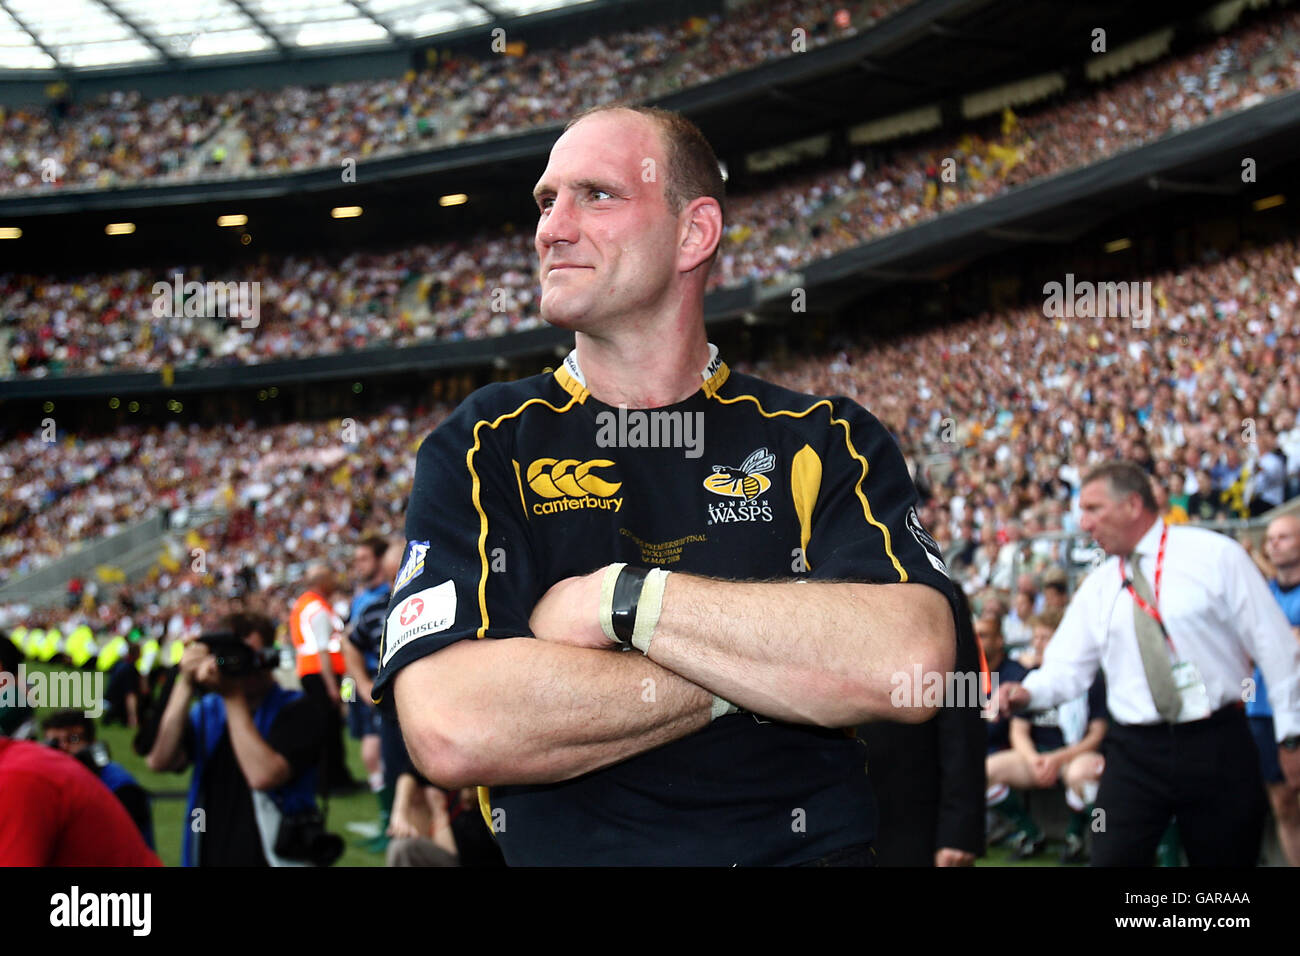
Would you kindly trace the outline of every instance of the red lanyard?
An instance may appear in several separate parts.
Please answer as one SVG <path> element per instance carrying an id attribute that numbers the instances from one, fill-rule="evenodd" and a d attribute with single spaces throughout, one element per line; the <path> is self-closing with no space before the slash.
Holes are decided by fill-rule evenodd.
<path id="1" fill-rule="evenodd" d="M 1168 525 L 1162 523 L 1162 532 L 1157 556 L 1153 596 L 1157 606 L 1154 607 L 1137 594 L 1127 573 L 1124 559 L 1121 555 L 1119 561 L 1119 568 L 1123 585 L 1139 608 L 1155 620 L 1171 649 L 1175 649 L 1158 608 L 1168 531 Z"/>

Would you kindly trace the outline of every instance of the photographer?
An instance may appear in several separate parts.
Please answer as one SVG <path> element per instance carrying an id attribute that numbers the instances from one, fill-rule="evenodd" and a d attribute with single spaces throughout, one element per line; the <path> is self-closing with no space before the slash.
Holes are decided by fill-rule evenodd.
<path id="1" fill-rule="evenodd" d="M 327 865 L 339 855 L 320 825 L 315 803 L 316 767 L 324 744 L 318 712 L 300 692 L 282 689 L 271 676 L 277 658 L 269 649 L 276 628 L 261 614 L 239 613 L 222 618 L 217 632 L 204 634 L 187 645 L 148 760 L 151 770 L 179 772 L 194 762 L 181 863 L 187 866 Z M 191 707 L 189 699 L 196 686 L 209 690 Z"/>
<path id="2" fill-rule="evenodd" d="M 46 745 L 61 750 L 85 764 L 114 794 L 134 821 L 148 847 L 155 850 L 151 804 L 147 793 L 122 765 L 111 759 L 106 745 L 96 741 L 95 722 L 77 710 L 63 710 L 50 715 L 41 723 Z"/>

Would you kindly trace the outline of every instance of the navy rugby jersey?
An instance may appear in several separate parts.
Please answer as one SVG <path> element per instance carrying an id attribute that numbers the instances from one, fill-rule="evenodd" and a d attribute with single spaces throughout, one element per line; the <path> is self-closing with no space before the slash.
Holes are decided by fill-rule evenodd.
<path id="1" fill-rule="evenodd" d="M 827 579 L 880 583 L 919 582 L 954 596 L 938 549 L 915 514 L 917 496 L 900 451 L 882 424 L 852 401 L 803 395 L 729 370 L 713 349 L 699 390 L 678 404 L 641 412 L 608 406 L 589 394 L 574 353 L 553 373 L 478 389 L 421 444 L 406 520 L 407 547 L 389 608 L 374 696 L 380 700 L 399 669 L 458 640 L 528 637 L 530 612 L 552 583 L 617 562 L 734 580 Z M 719 718 L 695 733 L 598 771 L 557 784 L 497 786 L 479 790 L 485 818 L 501 807 L 508 825 L 496 835 L 510 865 L 627 864 L 790 865 L 874 839 L 876 823 L 864 745 L 847 731 L 786 723 L 745 712 Z"/>

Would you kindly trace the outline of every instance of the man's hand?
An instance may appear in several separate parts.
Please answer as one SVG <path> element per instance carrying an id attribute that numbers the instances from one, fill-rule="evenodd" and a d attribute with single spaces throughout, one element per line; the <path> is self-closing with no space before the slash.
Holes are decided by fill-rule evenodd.
<path id="1" fill-rule="evenodd" d="M 619 646 L 606 637 L 600 623 L 600 602 L 601 586 L 605 568 L 601 568 L 589 574 L 565 578 L 552 585 L 537 603 L 530 617 L 530 628 L 536 638 L 554 643 L 597 649 L 612 649 Z"/>
<path id="2" fill-rule="evenodd" d="M 421 832 L 406 816 L 404 812 L 400 812 L 395 809 L 392 814 L 386 833 L 392 838 L 414 838 L 423 837 L 427 838 L 429 834 Z"/>
<path id="3" fill-rule="evenodd" d="M 195 684 L 216 692 L 228 701 L 231 697 L 239 696 L 242 692 L 242 681 L 238 678 L 232 678 L 222 673 L 219 668 L 215 656 L 209 653 L 196 664 L 193 680 Z"/>
<path id="4" fill-rule="evenodd" d="M 194 640 L 189 640 L 184 649 L 178 666 L 180 675 L 192 682 L 197 682 L 197 671 L 208 661 L 215 662 L 207 645 Z"/>
<path id="5" fill-rule="evenodd" d="M 1290 750 L 1278 746 L 1278 760 L 1286 782 L 1292 787 L 1300 788 L 1300 750 Z"/>
<path id="6" fill-rule="evenodd" d="M 974 866 L 975 854 L 963 850 L 945 847 L 937 850 L 935 856 L 935 867 L 943 867 Z"/>
<path id="7" fill-rule="evenodd" d="M 1014 682 L 1000 684 L 998 692 L 998 707 L 999 717 L 1004 719 L 1028 705 L 1031 695 L 1020 683 Z"/>
<path id="8" fill-rule="evenodd" d="M 1049 787 L 1054 784 L 1059 773 L 1059 758 L 1056 753 L 1041 753 L 1036 755 L 1031 763 L 1031 767 L 1036 784 L 1040 787 Z"/>

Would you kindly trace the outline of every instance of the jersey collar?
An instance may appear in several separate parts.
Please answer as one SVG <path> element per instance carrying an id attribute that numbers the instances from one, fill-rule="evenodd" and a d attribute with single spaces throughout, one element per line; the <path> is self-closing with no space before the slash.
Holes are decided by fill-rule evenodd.
<path id="1" fill-rule="evenodd" d="M 590 393 L 579 365 L 575 347 L 555 370 L 554 376 L 559 385 L 567 392 L 576 397 L 580 403 L 585 401 Z M 729 376 L 729 367 L 721 360 L 717 345 L 709 343 L 709 362 L 701 371 L 702 387 L 706 397 L 712 397 Z"/>

